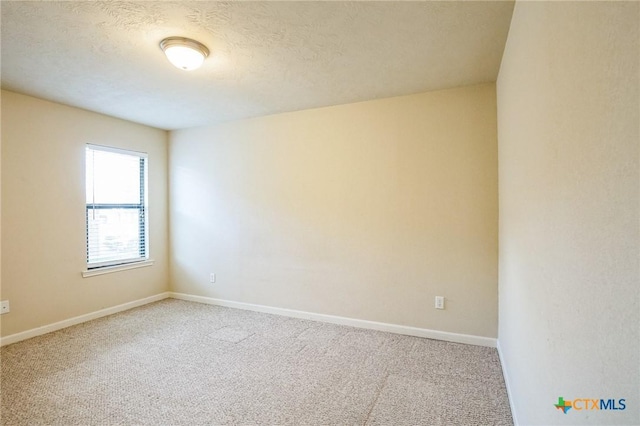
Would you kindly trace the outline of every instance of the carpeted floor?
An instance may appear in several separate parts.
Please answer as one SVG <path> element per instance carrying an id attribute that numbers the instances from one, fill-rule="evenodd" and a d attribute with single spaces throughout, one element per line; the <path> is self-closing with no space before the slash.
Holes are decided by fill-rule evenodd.
<path id="1" fill-rule="evenodd" d="M 456 344 L 169 299 L 7 346 L 1 349 L 1 401 L 0 424 L 5 425 L 201 425 L 205 424 L 326 425 L 482 425 L 513 424 L 496 349 Z"/>

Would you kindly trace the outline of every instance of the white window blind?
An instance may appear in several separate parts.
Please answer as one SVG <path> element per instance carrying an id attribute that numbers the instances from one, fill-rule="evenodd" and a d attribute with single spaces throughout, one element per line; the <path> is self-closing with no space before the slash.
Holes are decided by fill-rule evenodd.
<path id="1" fill-rule="evenodd" d="M 147 154 L 92 145 L 87 145 L 86 152 L 86 218 L 87 240 L 87 269 L 124 264 L 148 259 L 147 216 Z"/>

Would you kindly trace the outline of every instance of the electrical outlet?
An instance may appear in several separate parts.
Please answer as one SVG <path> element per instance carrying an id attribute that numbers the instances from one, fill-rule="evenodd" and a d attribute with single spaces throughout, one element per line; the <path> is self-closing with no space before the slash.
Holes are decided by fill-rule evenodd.
<path id="1" fill-rule="evenodd" d="M 10 313 L 10 307 L 9 300 L 5 300 L 0 302 L 0 314 Z"/>
<path id="2" fill-rule="evenodd" d="M 444 297 L 442 296 L 436 296 L 435 299 L 435 308 L 438 309 L 444 309 Z"/>
<path id="3" fill-rule="evenodd" d="M 214 283 L 216 282 L 216 278 L 215 273 L 210 273 L 210 283 Z"/>

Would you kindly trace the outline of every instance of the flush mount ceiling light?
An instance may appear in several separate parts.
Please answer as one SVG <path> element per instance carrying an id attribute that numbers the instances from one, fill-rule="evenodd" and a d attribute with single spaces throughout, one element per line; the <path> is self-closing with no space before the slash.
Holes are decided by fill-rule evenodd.
<path id="1" fill-rule="evenodd" d="M 208 48 L 198 41 L 182 37 L 171 37 L 163 39 L 160 43 L 160 46 L 170 62 L 175 66 L 183 70 L 193 70 L 199 68 L 202 64 L 204 60 L 209 54 Z"/>

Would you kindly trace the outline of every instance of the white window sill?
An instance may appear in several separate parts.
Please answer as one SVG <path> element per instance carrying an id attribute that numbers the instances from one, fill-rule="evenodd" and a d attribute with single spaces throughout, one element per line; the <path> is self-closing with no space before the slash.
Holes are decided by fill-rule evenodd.
<path id="1" fill-rule="evenodd" d="M 107 274 L 127 270 L 150 266 L 154 264 L 153 258 L 148 260 L 113 266 L 101 267 L 99 268 L 82 271 L 82 276 L 85 278 L 100 275 Z"/>

